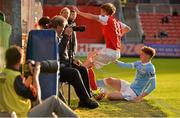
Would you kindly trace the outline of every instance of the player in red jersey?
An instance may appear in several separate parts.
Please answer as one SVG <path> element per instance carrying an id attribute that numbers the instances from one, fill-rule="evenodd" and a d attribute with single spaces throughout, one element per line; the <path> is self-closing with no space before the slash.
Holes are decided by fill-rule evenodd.
<path id="1" fill-rule="evenodd" d="M 73 9 L 80 15 L 86 18 L 98 21 L 99 22 L 102 24 L 102 31 L 105 39 L 106 47 L 106 48 L 92 52 L 89 53 L 87 59 L 84 63 L 84 66 L 88 67 L 86 68 L 91 68 L 95 66 L 98 69 L 120 58 L 121 39 L 122 36 L 131 30 L 131 28 L 130 27 L 114 18 L 114 16 L 113 16 L 116 10 L 115 6 L 114 5 L 110 3 L 105 3 L 107 4 L 103 4 L 100 8 L 101 9 L 101 13 L 100 15 L 96 15 L 89 13 L 81 12 L 77 7 L 73 6 Z M 90 77 L 92 73 L 92 76 L 90 82 L 92 89 L 97 89 L 97 86 L 95 81 L 95 77 L 92 71 L 92 69 L 89 73 Z"/>
<path id="2" fill-rule="evenodd" d="M 101 9 L 101 13 L 100 15 L 96 15 L 89 13 L 81 12 L 77 7 L 73 6 L 74 10 L 80 15 L 86 18 L 98 21 L 99 22 L 102 24 L 102 30 L 105 40 L 106 44 L 106 48 L 98 51 L 91 52 L 88 57 L 88 61 L 86 61 L 84 65 L 87 67 L 94 66 L 97 68 L 100 68 L 110 62 L 114 61 L 119 58 L 120 58 L 121 37 L 125 34 L 131 30 L 131 28 L 130 27 L 114 18 L 114 16 L 113 16 L 116 10 L 115 6 L 111 3 L 105 3 L 100 7 Z"/>

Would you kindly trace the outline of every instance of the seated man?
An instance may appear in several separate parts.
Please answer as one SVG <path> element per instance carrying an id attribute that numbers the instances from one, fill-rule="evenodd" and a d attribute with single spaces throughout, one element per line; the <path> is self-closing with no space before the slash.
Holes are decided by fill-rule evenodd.
<path id="1" fill-rule="evenodd" d="M 72 35 L 72 28 L 70 27 L 66 27 L 68 22 L 67 21 L 64 17 L 60 16 L 56 16 L 52 18 L 49 25 L 52 29 L 56 31 L 57 35 L 57 39 L 59 43 L 58 48 L 59 46 L 59 50 L 60 66 L 60 82 L 67 82 L 71 84 L 74 88 L 77 95 L 80 101 L 79 102 L 79 107 L 84 107 L 92 109 L 96 108 L 100 105 L 95 100 L 91 99 L 91 96 L 89 84 L 89 80 L 88 73 L 86 68 L 80 65 L 75 63 L 74 60 L 71 64 L 69 61 L 70 56 L 68 54 L 69 41 Z M 63 36 L 62 34 L 63 32 Z"/>
<path id="2" fill-rule="evenodd" d="M 134 80 L 130 85 L 127 81 L 123 80 L 117 79 L 110 77 L 103 80 L 98 81 L 98 85 L 101 86 L 108 85 L 118 91 L 107 94 L 107 98 L 110 100 L 119 100 L 124 99 L 130 101 L 138 102 L 142 100 L 143 98 L 149 94 L 155 89 L 156 83 L 156 78 L 154 65 L 151 63 L 151 59 L 155 56 L 155 51 L 153 48 L 144 46 L 141 50 L 140 57 L 140 61 L 139 61 L 132 63 L 125 63 L 120 61 L 116 61 L 117 65 L 120 66 L 130 68 L 134 68 L 137 70 L 136 75 Z"/>
<path id="3" fill-rule="evenodd" d="M 52 117 L 52 113 L 54 112 L 57 116 L 62 117 L 77 117 L 77 115 L 65 104 L 61 101 L 58 97 L 54 96 L 51 97 L 42 102 L 41 103 L 41 98 L 39 82 L 40 64 L 38 61 L 33 68 L 31 64 L 29 64 L 31 75 L 26 79 L 22 76 L 19 70 L 21 63 L 22 52 L 20 47 L 16 46 L 11 46 L 6 52 L 6 68 L 4 68 L 0 74 L 0 103 L 0 112 L 8 112 L 10 113 L 14 111 L 17 115 L 19 117 L 28 117 L 26 116 L 33 117 Z M 35 100 L 38 99 L 40 103 L 38 105 L 31 109 L 31 100 L 33 101 Z"/>

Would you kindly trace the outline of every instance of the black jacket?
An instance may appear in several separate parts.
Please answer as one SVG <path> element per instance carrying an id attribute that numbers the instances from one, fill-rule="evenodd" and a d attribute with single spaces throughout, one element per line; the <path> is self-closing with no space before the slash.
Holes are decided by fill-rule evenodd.
<path id="1" fill-rule="evenodd" d="M 58 45 L 59 51 L 59 55 L 60 63 L 68 64 L 69 60 L 68 51 L 69 41 L 71 37 L 67 35 L 64 34 L 62 38 L 59 39 L 59 44 Z"/>

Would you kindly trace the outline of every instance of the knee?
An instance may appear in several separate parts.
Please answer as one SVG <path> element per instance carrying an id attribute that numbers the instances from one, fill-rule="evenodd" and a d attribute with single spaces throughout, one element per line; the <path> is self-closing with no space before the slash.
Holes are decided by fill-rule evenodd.
<path id="1" fill-rule="evenodd" d="M 74 78 L 78 78 L 76 77 L 80 76 L 80 74 L 79 70 L 78 70 L 74 68 L 73 67 L 72 73 L 71 73 L 73 77 Z"/>
<path id="2" fill-rule="evenodd" d="M 88 69 L 84 66 L 82 66 L 81 65 L 80 70 L 83 74 L 88 73 Z"/>
<path id="3" fill-rule="evenodd" d="M 104 80 L 106 84 L 112 84 L 113 82 L 113 81 L 112 77 L 111 77 L 104 79 Z"/>
<path id="4" fill-rule="evenodd" d="M 51 96 L 46 100 L 52 103 L 50 104 L 56 104 L 57 100 L 58 100 L 58 96 L 54 95 Z"/>
<path id="5" fill-rule="evenodd" d="M 49 98 L 53 101 L 57 101 L 58 100 L 58 96 L 54 95 L 53 95 Z"/>

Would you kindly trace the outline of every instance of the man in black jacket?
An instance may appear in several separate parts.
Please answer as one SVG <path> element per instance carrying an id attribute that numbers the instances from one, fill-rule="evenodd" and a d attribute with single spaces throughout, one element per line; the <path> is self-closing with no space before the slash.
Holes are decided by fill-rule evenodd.
<path id="1" fill-rule="evenodd" d="M 60 70 L 60 82 L 68 82 L 73 86 L 78 97 L 80 101 L 79 102 L 79 107 L 86 107 L 91 109 L 96 108 L 100 105 L 95 101 L 90 98 L 89 77 L 88 79 L 88 76 L 87 69 L 84 67 L 74 63 L 72 63 L 72 67 L 70 67 L 68 52 L 68 44 L 72 34 L 72 28 L 70 27 L 66 27 L 68 23 L 67 24 L 67 20 L 64 17 L 60 16 L 55 16 L 55 17 L 51 19 L 50 24 L 51 28 L 53 28 L 57 33 L 57 37 L 59 44 L 59 54 L 61 67 Z M 62 34 L 63 31 L 63 36 Z"/>

